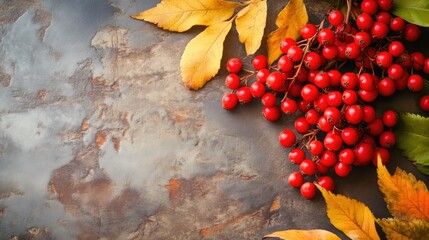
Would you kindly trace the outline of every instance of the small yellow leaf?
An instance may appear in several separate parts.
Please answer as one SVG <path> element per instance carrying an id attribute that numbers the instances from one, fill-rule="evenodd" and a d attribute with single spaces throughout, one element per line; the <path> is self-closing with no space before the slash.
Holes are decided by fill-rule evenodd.
<path id="1" fill-rule="evenodd" d="M 421 219 L 429 222 L 429 193 L 425 185 L 422 181 L 418 181 L 411 173 L 409 174 L 398 168 L 393 176 L 391 176 L 385 166 L 384 166 L 379 162 L 377 170 L 379 188 L 383 192 L 387 206 L 392 216 L 406 220 Z"/>
<path id="2" fill-rule="evenodd" d="M 383 231 L 386 235 L 387 239 L 394 240 L 403 240 L 424 239 L 429 239 L 429 223 L 423 220 L 414 220 L 406 221 L 398 219 L 376 219 L 377 223 L 382 227 Z"/>
<path id="3" fill-rule="evenodd" d="M 200 88 L 214 76 L 216 75 L 220 68 L 220 64 L 223 52 L 223 44 L 226 36 L 230 30 L 232 25 L 232 20 L 226 21 L 217 23 L 208 27 L 201 33 L 191 40 L 187 45 L 182 56 L 180 63 L 182 79 L 186 86 L 191 89 L 196 90 Z"/>
<path id="4" fill-rule="evenodd" d="M 280 49 L 280 44 L 283 39 L 287 37 L 292 38 L 296 40 L 300 37 L 300 30 L 308 21 L 308 16 L 305 5 L 303 0 L 290 0 L 286 6 L 279 14 L 276 20 L 276 25 L 278 29 L 269 34 L 267 42 L 269 64 L 273 63 L 276 60 L 280 57 L 282 53 Z"/>
<path id="5" fill-rule="evenodd" d="M 245 44 L 246 53 L 249 55 L 253 54 L 259 49 L 264 32 L 265 24 L 266 26 L 267 10 L 267 0 L 254 0 L 246 7 L 241 10 L 237 15 L 236 22 L 236 26 L 239 36 L 239 41 Z"/>
<path id="6" fill-rule="evenodd" d="M 328 191 L 321 187 L 318 187 L 322 193 L 327 205 L 327 214 L 331 222 L 336 228 L 340 230 L 351 239 L 372 239 L 379 240 L 379 237 L 376 231 L 375 224 L 375 219 L 372 213 L 368 207 L 362 203 L 356 200 L 348 198 L 344 196 L 340 195 L 336 195 Z"/>
<path id="7" fill-rule="evenodd" d="M 234 14 L 235 8 L 241 4 L 239 3 L 226 1 L 224 0 L 206 0 L 202 1 L 198 0 L 162 0 L 157 6 L 135 15 L 131 16 L 132 17 L 139 20 L 144 20 L 153 23 L 166 30 L 172 31 L 183 32 L 189 30 L 192 26 L 199 25 L 209 26 L 221 21 L 227 20 Z"/>
<path id="8" fill-rule="evenodd" d="M 294 240 L 316 240 L 314 239 L 321 240 L 341 240 L 338 236 L 331 232 L 324 230 L 319 229 L 315 229 L 313 230 L 292 230 L 280 231 L 272 233 L 268 235 L 264 236 L 264 238 L 271 238 L 276 237 L 281 239 Z"/>

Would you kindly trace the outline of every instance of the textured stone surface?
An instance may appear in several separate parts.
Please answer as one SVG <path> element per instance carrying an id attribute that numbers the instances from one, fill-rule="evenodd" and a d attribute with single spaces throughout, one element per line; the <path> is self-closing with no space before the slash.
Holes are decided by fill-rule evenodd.
<path id="1" fill-rule="evenodd" d="M 277 138 L 279 131 L 292 124 L 293 119 L 284 117 L 279 123 L 268 123 L 260 117 L 260 105 L 256 102 L 232 112 L 224 111 L 218 102 L 225 91 L 222 81 L 226 74 L 223 68 L 215 79 L 198 92 L 189 91 L 182 85 L 179 67 L 180 56 L 188 41 L 202 29 L 196 28 L 182 34 L 164 32 L 150 24 L 134 20 L 128 16 L 154 6 L 159 1 L 47 0 L 26 0 L 4 1 L 0 2 L 0 233 L 0 239 L 257 239 L 275 230 L 321 228 L 334 230 L 327 220 L 323 200 L 320 196 L 313 201 L 305 201 L 286 184 L 287 174 L 296 168 L 286 161 L 285 150 L 278 147 Z M 338 183 L 337 191 L 366 202 L 378 217 L 383 217 L 388 215 L 380 194 L 377 190 L 374 168 L 356 170 L 349 178 Z M 234 30 L 228 37 L 222 65 L 229 56 L 245 56 Z M 273 9 L 266 32 L 273 30 L 274 17 L 283 5 L 270 1 Z M 314 19 L 320 18 L 320 7 L 313 1 L 308 1 L 310 16 Z M 403 168 L 414 171 L 413 167 L 395 152 L 392 169 L 398 160 Z"/>

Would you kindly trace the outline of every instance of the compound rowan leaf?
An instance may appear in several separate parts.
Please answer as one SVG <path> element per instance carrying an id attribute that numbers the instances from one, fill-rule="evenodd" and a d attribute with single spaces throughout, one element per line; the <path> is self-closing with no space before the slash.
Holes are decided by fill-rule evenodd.
<path id="1" fill-rule="evenodd" d="M 305 5 L 303 0 L 290 0 L 286 6 L 278 15 L 276 22 L 276 26 L 279 28 L 269 34 L 267 41 L 268 55 L 268 59 L 270 64 L 277 60 L 282 53 L 279 46 L 281 42 L 284 38 L 288 37 L 292 38 L 296 40 L 300 37 L 300 30 L 308 21 L 308 16 Z"/>
<path id="2" fill-rule="evenodd" d="M 387 239 L 396 240 L 407 240 L 407 239 L 411 240 L 416 239 L 429 239 L 429 222 L 421 220 L 411 220 L 407 221 L 407 220 L 394 219 L 390 218 L 391 219 L 377 219 L 376 222 L 381 226 L 383 231 L 386 235 Z"/>
<path id="3" fill-rule="evenodd" d="M 380 240 L 375 227 L 375 219 L 372 213 L 368 207 L 364 204 L 356 200 L 348 198 L 344 196 L 340 195 L 336 195 L 330 192 L 319 186 L 318 187 L 322 193 L 327 205 L 327 214 L 331 222 L 336 228 L 340 230 L 351 239 L 373 239 Z"/>
<path id="4" fill-rule="evenodd" d="M 319 229 L 315 229 L 313 230 L 292 230 L 280 231 L 272 233 L 268 235 L 264 236 L 264 238 L 272 238 L 274 237 L 282 239 L 293 240 L 312 240 L 316 239 L 321 240 L 341 240 L 338 236 L 331 232 L 324 230 Z"/>
<path id="5" fill-rule="evenodd" d="M 192 26 L 199 25 L 209 26 L 221 21 L 229 19 L 234 13 L 236 7 L 240 6 L 240 3 L 226 1 L 224 0 L 185 0 L 187 1 L 179 0 L 162 0 L 157 6 L 132 16 L 134 18 L 140 20 L 144 20 L 155 24 L 159 27 L 171 31 L 183 32 L 189 30 Z"/>
<path id="6" fill-rule="evenodd" d="M 213 77 L 216 75 L 219 70 L 223 51 L 223 44 L 226 36 L 230 30 L 232 25 L 232 20 L 217 23 L 208 27 L 202 32 L 190 41 L 187 45 L 182 56 L 180 63 L 182 79 L 186 86 L 191 89 L 196 90 L 200 88 Z"/>
<path id="7" fill-rule="evenodd" d="M 379 160 L 377 171 L 379 188 L 384 195 L 387 206 L 391 214 L 396 218 L 408 220 L 419 219 L 424 220 L 429 222 L 429 193 L 424 183 L 416 179 L 415 176 L 410 173 L 408 174 L 397 167 L 395 174 L 391 176 L 385 166 L 383 166 Z"/>
<path id="8" fill-rule="evenodd" d="M 247 55 L 253 54 L 259 49 L 264 32 L 264 29 L 266 25 L 267 11 L 267 0 L 254 0 L 247 6 L 238 12 L 237 17 L 235 22 L 239 37 L 240 42 L 244 43 Z"/>
<path id="9" fill-rule="evenodd" d="M 408 157 L 411 161 L 415 161 L 416 167 L 424 173 L 428 175 L 429 159 L 429 118 L 422 117 L 416 114 L 408 113 L 404 113 L 399 115 L 399 120 L 397 125 L 394 129 L 397 141 L 396 145 L 399 149 L 403 150 L 403 154 Z"/>

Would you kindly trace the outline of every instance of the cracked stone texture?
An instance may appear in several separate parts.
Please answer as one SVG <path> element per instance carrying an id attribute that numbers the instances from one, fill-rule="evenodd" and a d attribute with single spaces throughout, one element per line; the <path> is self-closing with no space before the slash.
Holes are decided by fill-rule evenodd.
<path id="1" fill-rule="evenodd" d="M 328 223 L 323 200 L 319 195 L 314 201 L 303 200 L 297 191 L 287 186 L 286 176 L 296 168 L 286 161 L 286 153 L 277 143 L 278 132 L 294 123 L 292 118 L 285 118 L 275 124 L 262 120 L 258 103 L 229 112 L 222 109 L 219 101 L 225 90 L 222 79 L 227 75 L 225 69 L 203 89 L 197 92 L 186 90 L 181 81 L 179 66 L 180 56 L 188 41 L 202 29 L 197 27 L 181 34 L 165 32 L 150 24 L 132 19 L 128 16 L 155 6 L 158 1 L 112 0 L 72 0 L 2 0 L 0 6 L 0 239 L 259 239 L 266 234 L 278 230 L 324 228 L 343 236 Z M 349 178 L 339 180 L 336 192 L 365 201 L 378 217 L 388 217 L 387 210 L 377 189 L 374 168 L 355 170 Z M 222 67 L 228 57 L 241 56 L 248 65 L 251 59 L 245 55 L 243 46 L 239 45 L 236 31 L 227 36 Z M 416 172 L 410 163 L 394 152 L 389 168 L 393 169 L 398 165 L 408 171 L 412 171 L 421 179 L 427 179 Z M 327 5 L 314 1 L 306 1 L 311 19 L 318 20 Z M 275 16 L 284 5 L 269 1 L 271 11 L 266 32 L 273 31 Z M 414 99 L 396 103 L 405 106 L 415 106 Z M 381 103 L 380 109 L 387 108 Z"/>

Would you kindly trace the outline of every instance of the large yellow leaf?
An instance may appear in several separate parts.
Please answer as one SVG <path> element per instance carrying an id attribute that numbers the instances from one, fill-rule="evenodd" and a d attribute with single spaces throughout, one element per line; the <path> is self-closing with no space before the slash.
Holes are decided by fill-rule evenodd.
<path id="1" fill-rule="evenodd" d="M 372 213 L 368 207 L 362 203 L 356 200 L 348 198 L 344 196 L 340 195 L 336 195 L 328 191 L 321 187 L 318 187 L 322 193 L 327 205 L 327 214 L 331 222 L 336 228 L 340 230 L 351 239 L 370 239 L 379 240 L 379 237 L 376 231 L 375 224 L 375 219 Z"/>
<path id="2" fill-rule="evenodd" d="M 398 219 L 376 219 L 377 223 L 381 226 L 383 230 L 386 235 L 387 239 L 392 240 L 400 240 L 429 239 L 429 223 L 423 220 L 414 220 L 406 221 Z"/>
<path id="3" fill-rule="evenodd" d="M 259 49 L 264 32 L 265 24 L 266 26 L 267 10 L 267 0 L 255 0 L 240 11 L 237 15 L 236 22 L 236 26 L 239 36 L 239 41 L 245 44 L 246 53 L 249 55 L 253 54 Z"/>
<path id="4" fill-rule="evenodd" d="M 191 40 L 187 45 L 182 56 L 180 63 L 182 79 L 186 86 L 191 89 L 196 90 L 200 88 L 215 75 L 216 75 L 219 69 L 223 51 L 223 44 L 226 36 L 230 30 L 232 25 L 232 20 L 217 23 L 208 27 L 201 33 Z"/>
<path id="5" fill-rule="evenodd" d="M 316 230 L 292 230 L 280 231 L 272 233 L 268 235 L 264 236 L 264 238 L 272 238 L 274 237 L 282 239 L 293 240 L 341 240 L 338 236 L 331 232 L 324 230 L 318 229 L 314 229 Z"/>
<path id="6" fill-rule="evenodd" d="M 163 0 L 155 7 L 147 10 L 138 14 L 131 16 L 136 19 L 143 20 L 153 23 L 166 30 L 172 31 L 183 32 L 190 29 L 192 26 L 199 25 L 209 26 L 221 21 L 229 19 L 234 13 L 235 8 L 239 6 L 239 3 L 222 0 Z"/>
<path id="7" fill-rule="evenodd" d="M 268 54 L 269 63 L 271 64 L 280 57 L 282 53 L 280 49 L 280 44 L 283 39 L 287 37 L 292 38 L 296 40 L 300 37 L 300 30 L 308 21 L 308 16 L 305 5 L 303 0 L 290 0 L 286 6 L 279 14 L 276 20 L 276 25 L 278 29 L 269 34 L 267 42 Z"/>
<path id="8" fill-rule="evenodd" d="M 381 191 L 383 192 L 387 206 L 393 217 L 409 220 L 418 219 L 429 221 L 429 193 L 424 183 L 416 179 L 414 175 L 409 174 L 398 168 L 393 176 L 391 176 L 385 166 L 382 165 L 379 160 L 377 171 L 378 177 L 378 184 Z"/>

